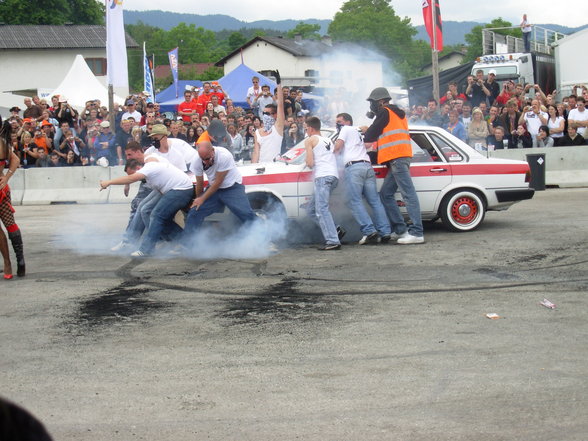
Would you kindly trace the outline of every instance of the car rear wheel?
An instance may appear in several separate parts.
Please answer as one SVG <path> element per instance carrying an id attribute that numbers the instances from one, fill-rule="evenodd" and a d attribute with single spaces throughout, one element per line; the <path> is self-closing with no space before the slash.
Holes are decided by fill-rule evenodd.
<path id="1" fill-rule="evenodd" d="M 443 199 L 439 213 L 443 223 L 449 230 L 457 232 L 471 231 L 477 228 L 482 222 L 486 212 L 484 200 L 476 191 L 470 190 L 458 190 L 449 194 Z"/>
<path id="2" fill-rule="evenodd" d="M 260 219 L 265 220 L 283 221 L 287 220 L 287 213 L 281 201 L 272 195 L 260 194 L 248 194 L 249 201 L 253 210 Z"/>

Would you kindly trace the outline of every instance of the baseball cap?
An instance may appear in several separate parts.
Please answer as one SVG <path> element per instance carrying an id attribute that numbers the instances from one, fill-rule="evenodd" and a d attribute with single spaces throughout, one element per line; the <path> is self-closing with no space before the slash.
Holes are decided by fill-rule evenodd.
<path id="1" fill-rule="evenodd" d="M 126 101 L 126 105 L 128 106 L 131 105 L 135 105 L 135 102 L 131 99 L 130 99 Z"/>
<path id="2" fill-rule="evenodd" d="M 49 121 L 45 120 L 43 120 L 41 124 L 41 126 L 52 126 L 52 125 Z"/>
<path id="3" fill-rule="evenodd" d="M 100 124 L 101 127 L 104 128 L 109 128 L 110 126 L 110 125 L 109 121 L 102 121 Z"/>
<path id="4" fill-rule="evenodd" d="M 155 135 L 169 135 L 170 133 L 165 125 L 161 124 L 157 124 L 152 127 L 152 132 L 148 135 L 151 137 Z"/>
<path id="5" fill-rule="evenodd" d="M 64 103 L 67 102 L 67 99 L 65 95 L 60 95 L 59 97 L 59 101 L 60 103 Z"/>
<path id="6" fill-rule="evenodd" d="M 491 69 L 488 74 L 490 75 L 491 74 L 496 75 L 496 71 L 495 69 Z"/>
<path id="7" fill-rule="evenodd" d="M 11 110 L 8 111 L 13 112 L 19 112 L 22 110 L 17 106 L 15 106 L 9 109 Z"/>

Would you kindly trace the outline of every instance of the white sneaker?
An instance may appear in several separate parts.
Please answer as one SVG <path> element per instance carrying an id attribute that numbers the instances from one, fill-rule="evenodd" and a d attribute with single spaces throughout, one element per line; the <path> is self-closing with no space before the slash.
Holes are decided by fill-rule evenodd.
<path id="1" fill-rule="evenodd" d="M 129 255 L 132 257 L 146 257 L 147 255 L 141 251 L 139 250 L 133 252 Z"/>
<path id="2" fill-rule="evenodd" d="M 405 238 L 409 235 L 408 231 L 405 231 L 405 232 L 401 234 L 393 233 L 390 236 L 390 241 L 396 241 L 401 238 Z"/>
<path id="3" fill-rule="evenodd" d="M 407 233 L 405 237 L 402 237 L 397 240 L 398 245 L 399 244 L 421 244 L 425 242 L 425 240 L 423 236 L 414 236 L 408 233 Z"/>
<path id="4" fill-rule="evenodd" d="M 122 250 L 130 245 L 129 243 L 125 241 L 122 241 L 110 249 L 114 252 Z"/>

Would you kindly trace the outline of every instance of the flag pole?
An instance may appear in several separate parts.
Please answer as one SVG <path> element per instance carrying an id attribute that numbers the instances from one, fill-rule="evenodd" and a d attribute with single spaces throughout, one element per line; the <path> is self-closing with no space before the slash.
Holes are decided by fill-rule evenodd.
<path id="1" fill-rule="evenodd" d="M 107 74 L 108 84 L 108 107 L 109 111 L 108 118 L 112 131 L 116 130 L 115 125 L 115 116 L 116 112 L 114 108 L 114 97 L 113 82 L 112 75 Z M 108 0 L 105 0 L 105 17 L 107 32 L 107 45 L 106 43 L 107 51 L 107 67 L 111 62 L 111 58 L 110 60 L 111 52 L 108 39 L 112 37 L 111 36 L 109 30 L 109 22 L 110 18 L 108 12 Z M 110 67 L 107 68 L 110 69 Z"/>
<path id="2" fill-rule="evenodd" d="M 433 90 L 433 96 L 435 100 L 439 103 L 440 98 L 439 71 L 437 43 L 437 32 L 436 34 L 437 21 L 436 0 L 431 0 L 431 15 L 433 40 L 432 57 L 432 68 Z"/>

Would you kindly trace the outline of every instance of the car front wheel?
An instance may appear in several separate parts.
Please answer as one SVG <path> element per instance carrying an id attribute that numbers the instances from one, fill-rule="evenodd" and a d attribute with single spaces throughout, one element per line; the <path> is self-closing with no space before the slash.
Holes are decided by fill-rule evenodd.
<path id="1" fill-rule="evenodd" d="M 471 231 L 477 228 L 482 222 L 484 218 L 486 209 L 483 198 L 476 192 L 472 190 L 458 190 L 449 194 L 443 199 L 439 213 L 443 223 L 449 230 L 457 232 Z"/>

